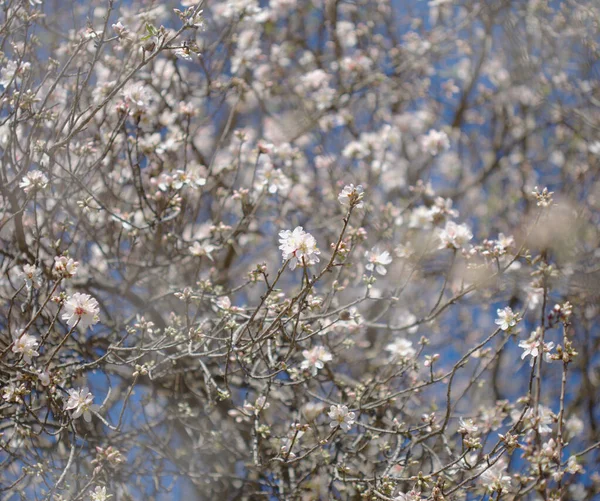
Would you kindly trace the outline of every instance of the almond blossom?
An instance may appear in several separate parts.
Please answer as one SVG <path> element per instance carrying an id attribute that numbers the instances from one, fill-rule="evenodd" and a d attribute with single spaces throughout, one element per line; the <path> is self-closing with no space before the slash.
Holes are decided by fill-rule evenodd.
<path id="1" fill-rule="evenodd" d="M 460 249 L 469 241 L 473 238 L 473 234 L 468 226 L 464 224 L 459 225 L 452 221 L 448 221 L 443 229 L 439 231 L 439 235 L 440 243 L 439 248 L 442 249 L 447 248 L 456 249 Z"/>
<path id="2" fill-rule="evenodd" d="M 71 328 L 77 326 L 83 331 L 95 324 L 99 321 L 99 311 L 98 302 L 88 294 L 75 293 L 64 303 L 64 312 L 62 317 Z"/>
<path id="3" fill-rule="evenodd" d="M 341 205 L 349 208 L 354 207 L 359 209 L 364 207 L 364 201 L 363 203 L 364 193 L 364 188 L 360 185 L 354 187 L 354 184 L 350 184 L 345 186 L 338 196 L 338 200 Z"/>
<path id="4" fill-rule="evenodd" d="M 91 422 L 93 412 L 97 412 L 101 406 L 93 403 L 94 397 L 87 387 L 84 387 L 79 389 L 72 388 L 68 390 L 69 397 L 64 407 L 64 410 L 72 411 L 71 415 L 74 420 L 82 416 L 86 422 Z"/>
<path id="5" fill-rule="evenodd" d="M 495 324 L 498 325 L 501 330 L 506 331 L 515 326 L 519 319 L 519 315 L 513 312 L 510 307 L 506 307 L 503 309 L 497 309 L 497 314 L 498 318 L 495 320 Z"/>
<path id="6" fill-rule="evenodd" d="M 49 181 L 45 174 L 39 170 L 35 170 L 27 173 L 24 177 L 19 184 L 19 187 L 22 188 L 25 193 L 29 193 L 37 190 L 41 190 L 45 189 L 48 185 Z"/>
<path id="7" fill-rule="evenodd" d="M 365 254 L 367 260 L 367 264 L 365 267 L 367 270 L 372 272 L 374 269 L 379 274 L 383 276 L 387 274 L 386 266 L 390 264 L 392 260 L 390 253 L 387 251 L 380 251 L 378 247 L 374 247 L 371 251 L 367 251 Z"/>
<path id="8" fill-rule="evenodd" d="M 71 258 L 64 256 L 58 256 L 54 258 L 55 261 L 53 271 L 54 275 L 61 277 L 68 278 L 73 277 L 76 273 L 79 263 Z"/>
<path id="9" fill-rule="evenodd" d="M 541 337 L 541 332 L 539 329 L 531 333 L 530 337 L 526 340 L 521 340 L 518 346 L 524 350 L 520 358 L 523 359 L 530 355 L 530 366 L 533 366 L 536 359 L 543 352 L 545 362 L 552 362 L 550 355 L 551 350 L 554 348 L 554 342 L 542 342 Z"/>
<path id="10" fill-rule="evenodd" d="M 339 427 L 343 430 L 347 432 L 354 425 L 355 421 L 355 413 L 350 411 L 346 405 L 331 405 L 328 415 L 331 420 L 330 425 L 331 428 L 335 428 Z"/>
<path id="11" fill-rule="evenodd" d="M 320 252 L 317 247 L 315 238 L 310 234 L 305 232 L 302 227 L 296 227 L 293 231 L 287 230 L 279 232 L 279 240 L 280 244 L 279 248 L 282 252 L 282 257 L 283 261 L 290 260 L 290 267 L 293 271 L 297 265 L 304 266 L 309 266 L 319 262 L 319 256 Z"/>
<path id="12" fill-rule="evenodd" d="M 34 265 L 25 264 L 21 273 L 21 276 L 25 282 L 27 289 L 29 290 L 40 287 L 41 283 L 42 271 Z"/>
<path id="13" fill-rule="evenodd" d="M 422 150 L 434 156 L 450 148 L 450 142 L 448 136 L 444 131 L 438 131 L 431 129 L 427 135 L 421 137 L 420 141 Z"/>
<path id="14" fill-rule="evenodd" d="M 316 346 L 311 349 L 302 351 L 302 355 L 306 358 L 302 362 L 300 367 L 304 370 L 309 370 L 313 376 L 317 376 L 317 371 L 324 368 L 324 363 L 332 360 L 332 355 L 325 347 L 321 346 Z"/>
<path id="15" fill-rule="evenodd" d="M 412 358 L 416 353 L 411 341 L 404 338 L 399 338 L 394 341 L 386 346 L 385 350 L 389 352 L 393 358 L 398 358 L 403 359 Z"/>
<path id="16" fill-rule="evenodd" d="M 32 357 L 36 357 L 40 355 L 36 350 L 39 344 L 39 342 L 36 337 L 27 333 L 22 333 L 14 342 L 12 348 L 13 353 L 18 353 L 23 355 L 23 360 L 30 365 Z"/>

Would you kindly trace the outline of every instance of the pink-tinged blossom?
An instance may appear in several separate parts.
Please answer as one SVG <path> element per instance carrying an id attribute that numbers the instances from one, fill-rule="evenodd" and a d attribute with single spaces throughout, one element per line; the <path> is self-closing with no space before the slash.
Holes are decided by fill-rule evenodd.
<path id="1" fill-rule="evenodd" d="M 332 360 L 332 355 L 327 349 L 322 346 L 316 346 L 309 350 L 305 350 L 301 353 L 305 358 L 300 367 L 304 370 L 309 370 L 313 376 L 316 376 L 317 371 L 324 368 L 324 363 Z"/>
<path id="2" fill-rule="evenodd" d="M 115 24 L 112 24 L 112 28 L 117 35 L 117 36 L 121 38 L 126 36 L 128 32 L 127 28 L 120 21 Z"/>
<path id="3" fill-rule="evenodd" d="M 349 411 L 347 405 L 331 405 L 328 415 L 331 420 L 330 425 L 331 428 L 335 428 L 339 426 L 342 429 L 347 432 L 354 425 L 355 421 L 355 413 Z"/>
<path id="4" fill-rule="evenodd" d="M 19 187 L 22 188 L 25 193 L 29 193 L 33 191 L 45 189 L 48 185 L 49 181 L 45 174 L 39 170 L 35 170 L 27 173 L 24 177 L 19 184 Z"/>
<path id="5" fill-rule="evenodd" d="M 442 249 L 446 248 L 457 249 L 461 249 L 466 243 L 472 239 L 473 235 L 469 227 L 464 224 L 459 225 L 452 221 L 448 221 L 443 229 L 439 233 L 440 244 L 438 248 Z"/>
<path id="6" fill-rule="evenodd" d="M 517 313 L 514 313 L 510 307 L 506 307 L 503 309 L 497 309 L 497 314 L 498 318 L 495 320 L 495 324 L 498 325 L 501 330 L 506 331 L 515 326 L 518 321 L 519 321 L 519 317 Z"/>
<path id="7" fill-rule="evenodd" d="M 280 244 L 279 248 L 282 252 L 283 261 L 290 260 L 290 267 L 293 271 L 297 265 L 304 266 L 312 265 L 320 261 L 318 256 L 320 252 L 317 248 L 315 237 L 304 231 L 302 227 L 297 227 L 292 231 L 286 230 L 279 233 L 279 240 Z"/>
<path id="8" fill-rule="evenodd" d="M 81 330 L 85 330 L 92 325 L 96 324 L 99 320 L 99 311 L 98 302 L 88 294 L 74 293 L 65 303 L 64 307 L 65 311 L 61 319 L 65 320 L 70 327 L 78 326 Z"/>
<path id="9" fill-rule="evenodd" d="M 78 390 L 73 388 L 68 390 L 69 397 L 64 407 L 64 410 L 72 411 L 71 415 L 74 420 L 82 416 L 86 422 L 91 422 L 91 412 L 97 412 L 99 408 L 98 404 L 93 404 L 93 395 L 86 386 Z"/>
<path id="10" fill-rule="evenodd" d="M 56 276 L 65 278 L 69 278 L 73 277 L 76 273 L 79 263 L 70 258 L 68 258 L 65 256 L 58 256 L 54 258 L 55 260 L 54 267 L 53 271 Z"/>
<path id="11" fill-rule="evenodd" d="M 463 435 L 470 434 L 476 434 L 479 429 L 474 423 L 472 419 L 467 419 L 459 418 L 459 427 L 458 432 Z"/>
<path id="12" fill-rule="evenodd" d="M 390 253 L 387 251 L 381 251 L 376 247 L 370 251 L 366 251 L 365 256 L 367 260 L 367 264 L 365 267 L 367 270 L 372 272 L 374 270 L 379 274 L 383 276 L 387 274 L 386 266 L 390 264 L 392 260 Z"/>
<path id="13" fill-rule="evenodd" d="M 24 360 L 27 364 L 31 364 L 31 358 L 39 356 L 39 354 L 36 350 L 39 344 L 39 343 L 36 337 L 27 333 L 23 333 L 15 340 L 12 349 L 13 353 L 22 354 Z"/>

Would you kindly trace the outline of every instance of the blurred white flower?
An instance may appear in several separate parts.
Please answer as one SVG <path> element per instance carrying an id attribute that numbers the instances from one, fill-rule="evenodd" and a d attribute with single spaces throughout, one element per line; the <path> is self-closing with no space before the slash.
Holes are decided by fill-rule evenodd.
<path id="1" fill-rule="evenodd" d="M 49 181 L 43 172 L 37 170 L 33 170 L 35 171 L 28 172 L 19 184 L 19 187 L 23 189 L 25 193 L 29 193 L 32 191 L 45 189 L 48 185 Z"/>
<path id="2" fill-rule="evenodd" d="M 420 142 L 422 150 L 434 156 L 450 148 L 450 142 L 448 136 L 445 132 L 441 131 L 437 131 L 432 129 L 425 135 L 420 138 Z"/>
<path id="3" fill-rule="evenodd" d="M 190 254 L 194 256 L 201 257 L 206 257 L 212 261 L 214 260 L 212 256 L 212 252 L 217 248 L 211 244 L 206 242 L 202 243 L 195 241 L 189 249 Z"/>
<path id="4" fill-rule="evenodd" d="M 32 64 L 28 62 L 21 62 L 9 60 L 6 64 L 7 65 L 0 70 L 0 85 L 6 88 L 11 82 L 11 81 L 15 82 L 20 83 L 21 79 L 20 77 L 30 70 Z"/>
<path id="5" fill-rule="evenodd" d="M 302 362 L 300 366 L 302 370 L 309 369 L 312 375 L 315 376 L 318 370 L 324 368 L 324 363 L 332 360 L 332 355 L 325 347 L 321 346 L 316 346 L 309 350 L 303 350 L 302 355 L 306 358 Z"/>
<path id="6" fill-rule="evenodd" d="M 106 493 L 106 487 L 104 487 L 96 486 L 94 492 L 91 493 L 91 501 L 107 501 L 110 497 L 111 499 L 112 495 Z"/>
<path id="7" fill-rule="evenodd" d="M 411 341 L 404 338 L 399 338 L 394 341 L 386 346 L 385 350 L 391 353 L 392 357 L 405 358 L 410 358 L 414 356 L 416 352 L 412 345 Z"/>
<path id="8" fill-rule="evenodd" d="M 280 192 L 285 195 L 291 187 L 291 180 L 279 169 L 275 168 L 271 162 L 268 162 L 259 169 L 257 173 L 257 179 L 255 185 L 256 189 L 261 189 L 265 186 L 270 194 L 274 194 Z"/>
<path id="9" fill-rule="evenodd" d="M 468 241 L 472 239 L 473 235 L 469 227 L 464 224 L 459 225 L 452 221 L 448 221 L 445 226 L 445 228 L 439 231 L 439 237 L 441 242 L 439 246 L 440 249 L 446 248 L 459 249 L 463 247 Z"/>
<path id="10" fill-rule="evenodd" d="M 409 228 L 426 229 L 431 228 L 433 220 L 433 211 L 429 208 L 425 206 L 418 206 L 410 212 L 409 223 Z"/>
<path id="11" fill-rule="evenodd" d="M 119 37 L 124 37 L 127 33 L 127 29 L 120 21 L 115 24 L 112 24 L 112 28 Z"/>
<path id="12" fill-rule="evenodd" d="M 372 272 L 374 269 L 381 275 L 386 275 L 388 270 L 384 267 L 388 265 L 392 262 L 391 254 L 387 251 L 381 251 L 376 247 L 370 251 L 366 251 L 365 256 L 368 262 L 365 267 L 367 270 Z"/>
<path id="13" fill-rule="evenodd" d="M 484 466 L 485 470 L 482 473 L 480 478 L 486 488 L 490 492 L 508 492 L 511 488 L 511 477 L 506 474 L 506 463 L 501 459 L 489 468 Z"/>

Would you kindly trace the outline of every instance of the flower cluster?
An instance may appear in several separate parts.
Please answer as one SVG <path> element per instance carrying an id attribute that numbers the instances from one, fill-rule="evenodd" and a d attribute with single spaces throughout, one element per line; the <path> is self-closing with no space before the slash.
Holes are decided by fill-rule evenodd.
<path id="1" fill-rule="evenodd" d="M 297 265 L 304 266 L 309 266 L 317 263 L 320 261 L 318 256 L 320 252 L 317 247 L 315 238 L 310 234 L 304 231 L 302 227 L 297 227 L 292 231 L 287 230 L 279 232 L 279 240 L 280 244 L 279 248 L 282 252 L 282 257 L 283 261 L 289 260 L 290 267 L 293 271 Z"/>

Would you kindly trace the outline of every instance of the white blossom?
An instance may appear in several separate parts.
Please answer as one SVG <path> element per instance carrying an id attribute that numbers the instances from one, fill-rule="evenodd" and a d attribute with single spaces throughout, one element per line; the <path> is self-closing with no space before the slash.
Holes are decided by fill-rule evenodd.
<path id="1" fill-rule="evenodd" d="M 126 36 L 128 30 L 127 29 L 120 21 L 115 24 L 112 24 L 112 28 L 117 35 L 118 36 L 122 38 L 122 37 Z"/>
<path id="2" fill-rule="evenodd" d="M 339 426 L 342 429 L 347 432 L 354 425 L 355 419 L 355 412 L 349 412 L 347 405 L 331 405 L 328 415 L 331 420 L 330 425 L 331 428 L 335 428 Z"/>
<path id="3" fill-rule="evenodd" d="M 478 432 L 479 428 L 474 423 L 472 419 L 467 419 L 459 418 L 459 422 L 460 426 L 459 427 L 458 432 L 462 434 L 474 434 Z"/>
<path id="4" fill-rule="evenodd" d="M 450 148 L 450 142 L 448 136 L 445 132 L 441 131 L 437 131 L 432 129 L 425 135 L 420 138 L 420 142 L 422 150 L 434 156 Z"/>
<path id="5" fill-rule="evenodd" d="M 112 495 L 106 493 L 106 487 L 104 487 L 96 486 L 94 492 L 92 492 L 91 497 L 91 501 L 107 501 L 110 497 L 111 499 Z"/>
<path id="6" fill-rule="evenodd" d="M 305 359 L 300 366 L 302 370 L 309 369 L 312 375 L 315 376 L 318 370 L 324 368 L 324 363 L 332 360 L 332 355 L 325 347 L 321 346 L 316 346 L 309 350 L 304 350 L 302 353 Z"/>
<path id="7" fill-rule="evenodd" d="M 26 394 L 27 392 L 25 385 L 21 383 L 22 384 L 17 385 L 16 383 L 11 381 L 1 389 L 3 393 L 3 398 L 6 402 L 11 403 L 22 403 L 22 396 Z"/>
<path id="8" fill-rule="evenodd" d="M 338 200 L 341 205 L 347 207 L 363 208 L 364 204 L 363 200 L 364 194 L 364 188 L 360 185 L 354 187 L 354 184 L 350 184 L 345 186 L 338 196 Z"/>
<path id="9" fill-rule="evenodd" d="M 392 261 L 391 254 L 387 251 L 381 251 L 376 247 L 370 251 L 366 251 L 365 256 L 367 260 L 367 264 L 365 267 L 367 270 L 372 272 L 374 269 L 382 276 L 387 274 L 387 270 L 385 266 L 389 265 Z"/>
<path id="10" fill-rule="evenodd" d="M 411 341 L 404 338 L 400 338 L 395 340 L 391 343 L 386 346 L 385 350 L 389 352 L 393 357 L 404 358 L 412 358 L 416 353 L 416 352 Z"/>
<path id="11" fill-rule="evenodd" d="M 21 79 L 20 77 L 22 76 L 31 69 L 31 63 L 27 62 L 21 62 L 9 60 L 6 64 L 7 65 L 0 70 L 0 85 L 6 88 L 11 82 L 11 81 L 15 82 L 20 83 Z"/>
<path id="12" fill-rule="evenodd" d="M 31 358 L 39 356 L 39 354 L 36 350 L 39 344 L 39 343 L 36 337 L 27 333 L 22 333 L 14 342 L 12 349 L 13 352 L 22 354 L 24 360 L 27 364 L 31 364 Z"/>
<path id="13" fill-rule="evenodd" d="M 459 225 L 452 221 L 448 221 L 443 229 L 439 231 L 439 238 L 441 242 L 439 246 L 440 249 L 446 248 L 459 249 L 463 247 L 468 241 L 472 239 L 473 235 L 469 227 L 465 224 Z"/>
<path id="14" fill-rule="evenodd" d="M 518 314 L 514 313 L 510 307 L 506 307 L 503 309 L 497 309 L 497 314 L 498 318 L 495 320 L 495 324 L 499 326 L 501 330 L 506 331 L 515 326 L 519 319 Z"/>
<path id="15" fill-rule="evenodd" d="M 92 325 L 96 324 L 99 320 L 99 309 L 97 301 L 88 294 L 74 293 L 65 303 L 64 307 L 65 311 L 61 319 L 65 320 L 70 327 L 78 326 L 81 330 L 85 330 Z"/>
<path id="16" fill-rule="evenodd" d="M 64 407 L 64 410 L 72 411 L 72 418 L 76 419 L 82 416 L 86 422 L 91 422 L 91 412 L 97 412 L 99 408 L 98 404 L 93 404 L 94 397 L 87 387 L 84 387 L 78 390 L 73 388 L 68 389 L 69 397 Z"/>
<path id="17" fill-rule="evenodd" d="M 290 260 L 290 267 L 293 271 L 297 265 L 304 266 L 312 265 L 320 261 L 318 256 L 320 252 L 317 248 L 315 237 L 304 231 L 302 227 L 297 227 L 292 231 L 286 230 L 279 233 L 279 240 L 280 244 L 279 248 L 282 252 L 283 261 Z"/>
<path id="18" fill-rule="evenodd" d="M 41 281 L 42 271 L 34 265 L 25 264 L 22 271 L 20 274 L 25 282 L 28 291 L 34 288 L 40 287 Z"/>
<path id="19" fill-rule="evenodd" d="M 433 211 L 429 208 L 425 206 L 418 206 L 410 212 L 409 223 L 409 228 L 426 229 L 431 228 L 433 220 Z"/>
<path id="20" fill-rule="evenodd" d="M 76 273 L 79 263 L 70 258 L 63 256 L 58 256 L 54 258 L 55 260 L 54 267 L 53 271 L 56 276 L 60 277 L 69 278 L 73 277 Z"/>
<path id="21" fill-rule="evenodd" d="M 264 186 L 271 195 L 279 192 L 285 195 L 291 189 L 291 180 L 279 169 L 274 167 L 272 163 L 268 162 L 259 169 L 257 173 L 256 188 L 262 189 Z"/>
<path id="22" fill-rule="evenodd" d="M 207 242 L 202 243 L 195 241 L 189 249 L 190 254 L 194 256 L 201 257 L 206 257 L 212 261 L 214 260 L 212 253 L 216 248 L 215 246 Z"/>
<path id="23" fill-rule="evenodd" d="M 530 362 L 530 366 L 533 366 L 535 359 L 543 352 L 545 362 L 552 362 L 549 352 L 554 348 L 554 342 L 546 342 L 542 343 L 541 338 L 541 332 L 537 330 L 533 332 L 527 340 L 521 340 L 518 346 L 524 350 L 520 358 L 524 360 L 527 356 L 531 356 Z"/>
<path id="24" fill-rule="evenodd" d="M 490 492 L 508 492 L 511 488 L 511 477 L 506 472 L 506 465 L 504 461 L 500 459 L 490 467 L 484 466 L 485 470 L 481 475 L 481 480 L 486 488 Z"/>
<path id="25" fill-rule="evenodd" d="M 29 193 L 33 191 L 45 189 L 48 185 L 49 181 L 45 174 L 39 170 L 35 170 L 27 173 L 24 178 L 20 181 L 19 186 L 25 193 Z"/>

